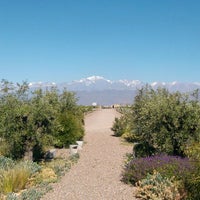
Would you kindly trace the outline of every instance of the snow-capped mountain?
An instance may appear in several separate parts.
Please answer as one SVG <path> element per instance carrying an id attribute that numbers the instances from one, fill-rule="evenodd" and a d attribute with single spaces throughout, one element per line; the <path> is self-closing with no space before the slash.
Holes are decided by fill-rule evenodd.
<path id="1" fill-rule="evenodd" d="M 45 88 L 56 86 L 61 89 L 65 87 L 69 90 L 76 91 L 81 91 L 106 90 L 121 90 L 128 89 L 130 90 L 135 89 L 133 90 L 140 88 L 145 84 L 138 80 L 130 80 L 132 81 L 126 80 L 112 81 L 100 76 L 90 76 L 92 77 L 83 78 L 79 80 L 75 80 L 71 82 L 67 83 L 59 83 L 57 84 L 49 82 L 45 83 L 39 82 L 33 82 L 29 84 L 29 87 L 32 88 L 36 88 L 40 87 Z"/>
<path id="2" fill-rule="evenodd" d="M 94 101 L 102 105 L 109 105 L 117 103 L 118 104 L 128 104 L 132 103 L 138 89 L 140 89 L 147 84 L 138 80 L 116 80 L 118 81 L 109 80 L 101 76 L 92 76 L 90 77 L 84 78 L 67 83 L 63 83 L 45 82 L 47 83 L 39 82 L 33 82 L 28 85 L 33 90 L 37 88 L 43 88 L 43 89 L 47 88 L 56 87 L 61 90 L 64 88 L 67 88 L 67 90 L 76 92 L 80 104 L 91 105 Z M 200 89 L 200 82 L 188 83 L 184 83 L 175 81 L 173 82 L 159 82 L 147 83 L 154 89 L 160 87 L 164 87 L 168 89 L 173 92 L 174 91 L 187 92 L 192 91 L 196 89 Z"/>

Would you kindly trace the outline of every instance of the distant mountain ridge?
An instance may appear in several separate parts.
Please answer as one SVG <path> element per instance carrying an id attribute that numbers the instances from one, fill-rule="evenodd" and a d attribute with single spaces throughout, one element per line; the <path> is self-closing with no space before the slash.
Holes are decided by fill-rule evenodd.
<path id="1" fill-rule="evenodd" d="M 33 82 L 29 84 L 30 89 L 43 88 L 47 88 L 51 87 L 56 86 L 61 90 L 65 87 L 67 90 L 76 92 L 77 96 L 79 99 L 79 104 L 90 105 L 94 102 L 96 102 L 101 105 L 124 104 L 128 104 L 132 103 L 138 89 L 141 89 L 145 84 L 148 84 L 138 80 L 120 80 L 114 81 L 106 79 L 101 76 L 89 76 L 91 77 L 84 78 L 67 83 L 59 83 L 57 84 L 53 82 Z M 192 91 L 196 89 L 200 89 L 200 82 L 187 83 L 174 81 L 175 82 L 158 82 L 148 83 L 151 87 L 155 89 L 159 87 L 164 87 L 173 92 L 173 91 L 188 92 Z"/>

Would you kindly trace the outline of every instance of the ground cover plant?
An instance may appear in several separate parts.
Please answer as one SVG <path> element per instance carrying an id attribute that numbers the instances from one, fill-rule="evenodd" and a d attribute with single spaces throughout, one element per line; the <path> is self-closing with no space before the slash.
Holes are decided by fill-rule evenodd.
<path id="1" fill-rule="evenodd" d="M 51 189 L 50 183 L 57 182 L 60 178 L 62 176 L 77 162 L 79 158 L 79 154 L 77 154 L 64 159 L 60 158 L 57 158 L 47 162 L 42 162 L 38 164 L 32 161 L 14 161 L 9 158 L 4 157 L 0 155 L 0 199 L 5 200 L 3 199 L 14 200 L 38 200 L 47 192 Z"/>
<path id="2" fill-rule="evenodd" d="M 177 200 L 181 199 L 181 195 L 178 189 L 179 188 L 179 184 L 178 182 L 173 180 L 173 178 L 167 178 L 162 176 L 159 172 L 155 171 L 154 170 L 153 174 L 147 174 L 146 178 L 141 180 L 137 183 L 137 189 L 136 194 L 138 198 L 142 199 L 161 200 Z"/>
<path id="3" fill-rule="evenodd" d="M 5 157 L 1 156 L 0 157 L 0 193 L 1 195 L 5 195 L 9 193 L 15 192 L 19 192 L 21 190 L 25 189 L 30 177 L 36 173 L 40 171 L 41 167 L 38 164 L 31 161 L 23 161 L 17 162 Z"/>

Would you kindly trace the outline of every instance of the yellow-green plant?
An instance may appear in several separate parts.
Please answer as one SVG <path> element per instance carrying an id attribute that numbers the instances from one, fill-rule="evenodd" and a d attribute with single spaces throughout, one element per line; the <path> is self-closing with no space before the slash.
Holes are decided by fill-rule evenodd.
<path id="1" fill-rule="evenodd" d="M 20 190 L 25 189 L 28 182 L 31 176 L 41 169 L 41 167 L 35 163 L 34 163 L 30 161 L 23 161 L 19 162 L 16 164 L 10 159 L 3 157 L 1 157 L 0 161 L 0 194 L 5 194 L 13 192 L 19 192 Z"/>
<path id="2" fill-rule="evenodd" d="M 184 152 L 188 157 L 199 161 L 200 159 L 200 142 L 196 142 L 194 141 L 190 143 L 189 143 L 184 150 Z"/>
<path id="3" fill-rule="evenodd" d="M 25 188 L 26 183 L 27 183 L 31 173 L 30 172 L 27 168 L 23 168 L 15 167 L 15 168 L 8 170 L 2 172 L 0 178 L 1 184 L 0 189 L 2 193 L 6 194 L 12 192 L 17 192 Z"/>
<path id="4" fill-rule="evenodd" d="M 33 184 L 37 184 L 44 183 L 44 182 L 49 183 L 56 182 L 57 180 L 57 176 L 53 170 L 53 169 L 46 167 L 45 166 L 42 170 L 33 177 L 33 180 L 29 180 L 33 182 Z"/>

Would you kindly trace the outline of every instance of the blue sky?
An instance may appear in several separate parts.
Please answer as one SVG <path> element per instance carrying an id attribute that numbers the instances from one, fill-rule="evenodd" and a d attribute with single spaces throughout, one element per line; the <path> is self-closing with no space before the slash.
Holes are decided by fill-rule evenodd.
<path id="1" fill-rule="evenodd" d="M 43 81 L 66 82 L 94 75 L 98 75 L 113 80 L 123 79 L 134 80 L 140 80 L 145 82 L 162 81 L 170 82 L 175 80 L 190 82 L 200 81 L 200 0 L 83 0 L 0 0 L 0 79 L 7 79 L 14 82 L 19 82 L 23 80 L 32 81 Z"/>

